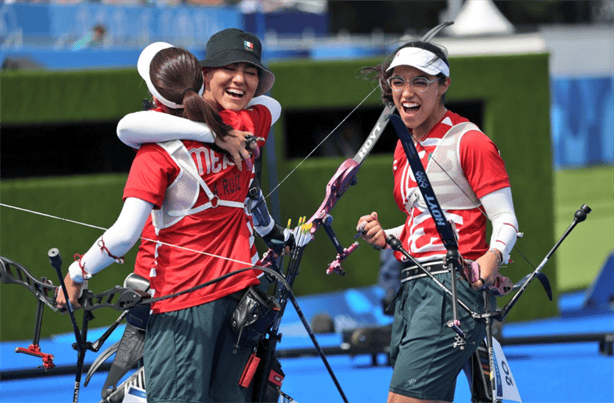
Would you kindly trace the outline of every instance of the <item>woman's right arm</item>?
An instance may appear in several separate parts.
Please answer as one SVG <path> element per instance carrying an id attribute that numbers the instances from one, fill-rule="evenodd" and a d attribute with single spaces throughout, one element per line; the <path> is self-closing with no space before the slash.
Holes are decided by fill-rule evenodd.
<path id="1" fill-rule="evenodd" d="M 197 122 L 165 113 L 154 111 L 141 111 L 128 114 L 121 119 L 117 127 L 117 133 L 118 137 L 124 144 L 137 149 L 144 143 L 154 143 L 172 140 L 192 140 L 207 143 L 214 143 L 215 135 L 205 123 Z"/>
<path id="2" fill-rule="evenodd" d="M 219 137 L 204 123 L 193 121 L 165 113 L 154 111 L 142 111 L 128 114 L 119 121 L 117 129 L 118 138 L 125 144 L 137 150 L 143 143 L 154 143 L 172 140 L 192 140 L 204 143 L 214 143 L 223 150 L 227 151 L 234 163 L 241 169 L 243 159 L 249 160 L 252 156 L 246 147 L 246 136 L 254 134 L 252 133 L 236 130 L 230 130 L 229 136 Z M 281 106 L 277 100 L 267 96 L 260 96 L 252 99 L 247 106 L 264 105 L 271 113 L 272 125 L 279 119 L 281 112 Z M 251 153 L 256 153 L 257 144 L 251 142 Z"/>
<path id="3" fill-rule="evenodd" d="M 77 300 L 80 295 L 83 283 L 93 275 L 115 262 L 125 255 L 139 239 L 146 221 L 153 208 L 153 204 L 137 198 L 130 197 L 125 200 L 122 210 L 117 220 L 91 247 L 79 260 L 72 263 L 66 276 L 65 281 L 71 302 L 75 307 L 79 307 Z M 66 303 L 63 293 L 59 293 L 56 300 L 58 307 L 63 307 Z"/>
<path id="4" fill-rule="evenodd" d="M 192 140 L 207 143 L 214 143 L 216 135 L 205 123 L 193 121 L 166 113 L 154 111 L 141 111 L 128 114 L 119 121 L 117 128 L 117 136 L 124 144 L 137 149 L 144 143 L 154 143 L 172 140 Z M 272 115 L 272 125 L 279 119 L 281 112 L 281 106 L 277 100 L 267 96 L 259 96 L 251 100 L 247 107 L 255 105 L 264 105 Z M 237 135 L 248 132 L 232 131 Z"/>

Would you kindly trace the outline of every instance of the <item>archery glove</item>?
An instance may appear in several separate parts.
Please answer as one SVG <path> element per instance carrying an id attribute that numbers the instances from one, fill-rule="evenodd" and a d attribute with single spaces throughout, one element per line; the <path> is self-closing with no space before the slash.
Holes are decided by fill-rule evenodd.
<path id="1" fill-rule="evenodd" d="M 279 255 L 283 250 L 285 246 L 294 247 L 294 234 L 292 230 L 282 227 L 278 224 L 274 223 L 273 227 L 270 232 L 262 237 L 266 244 L 270 248 Z"/>

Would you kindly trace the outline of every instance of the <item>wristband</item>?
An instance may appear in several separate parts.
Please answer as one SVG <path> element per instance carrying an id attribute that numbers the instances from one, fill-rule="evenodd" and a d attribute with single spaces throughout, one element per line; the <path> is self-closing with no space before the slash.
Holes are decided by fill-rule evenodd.
<path id="1" fill-rule="evenodd" d="M 91 274 L 86 271 L 84 265 L 81 264 L 81 255 L 75 254 L 75 261 L 70 265 L 68 270 L 70 277 L 72 281 L 78 284 L 82 284 L 84 282 L 89 278 L 91 278 Z"/>

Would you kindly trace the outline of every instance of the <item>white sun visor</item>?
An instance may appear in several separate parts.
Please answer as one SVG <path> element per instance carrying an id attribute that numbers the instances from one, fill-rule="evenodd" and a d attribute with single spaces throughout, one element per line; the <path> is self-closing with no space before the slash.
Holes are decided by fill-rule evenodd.
<path id="1" fill-rule="evenodd" d="M 389 71 L 395 67 L 402 65 L 412 66 L 430 75 L 435 75 L 442 73 L 448 78 L 450 74 L 449 66 L 440 58 L 435 54 L 425 49 L 414 47 L 405 47 L 398 51 L 389 67 L 386 71 Z"/>
<path id="2" fill-rule="evenodd" d="M 174 109 L 184 108 L 182 104 L 177 104 L 164 98 L 157 90 L 153 84 L 150 77 L 150 66 L 153 59 L 157 53 L 164 49 L 174 47 L 173 45 L 163 42 L 156 42 L 147 46 L 140 54 L 137 64 L 137 69 L 140 75 L 146 83 L 147 86 L 151 94 L 163 104 L 168 107 Z M 204 83 L 199 92 L 201 96 L 204 89 Z"/>

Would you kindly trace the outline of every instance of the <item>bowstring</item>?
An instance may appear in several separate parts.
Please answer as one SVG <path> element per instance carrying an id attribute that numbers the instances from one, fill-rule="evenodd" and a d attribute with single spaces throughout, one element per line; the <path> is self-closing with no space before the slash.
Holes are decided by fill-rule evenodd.
<path id="1" fill-rule="evenodd" d="M 274 191 L 278 189 L 281 184 L 289 178 L 296 170 L 301 165 L 332 135 L 374 92 L 379 87 L 375 87 L 372 91 L 368 93 L 358 105 L 328 134 L 325 137 L 294 169 L 280 182 L 277 185 L 265 198 L 269 198 Z M 86 223 L 33 210 L 32 210 L 3 203 L 0 203 L 0 206 L 32 214 L 54 219 L 104 231 L 109 230 L 107 228 Z M 149 239 L 141 236 L 138 239 L 155 243 L 199 254 L 217 258 L 249 266 L 253 265 L 250 263 L 210 253 L 204 251 L 200 251 L 185 247 L 156 240 Z"/>
<path id="2" fill-rule="evenodd" d="M 98 226 L 78 221 L 52 215 L 11 205 L 0 203 L 0 206 L 9 208 L 33 214 L 45 217 L 67 222 L 87 227 L 104 231 L 108 231 L 108 228 Z M 176 248 L 195 253 L 212 257 L 218 258 L 232 262 L 252 266 L 251 263 L 238 260 L 210 253 L 204 251 L 200 251 L 174 244 L 164 242 L 143 237 L 139 237 L 138 239 Z"/>
<path id="3" fill-rule="evenodd" d="M 372 91 L 368 93 L 358 105 L 350 112 L 345 116 L 341 122 L 324 137 L 307 155 L 269 192 L 265 199 L 269 199 L 269 198 L 281 185 L 284 182 L 319 148 L 347 119 L 369 98 L 378 87 L 374 87 Z"/>

